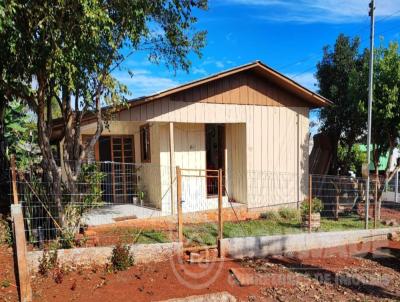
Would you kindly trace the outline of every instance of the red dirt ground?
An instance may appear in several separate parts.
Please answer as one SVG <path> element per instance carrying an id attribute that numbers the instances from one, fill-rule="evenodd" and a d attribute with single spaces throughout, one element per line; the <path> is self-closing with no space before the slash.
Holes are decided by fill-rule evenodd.
<path id="1" fill-rule="evenodd" d="M 93 269 L 79 269 L 61 274 L 50 273 L 48 277 L 36 276 L 32 279 L 34 301 L 144 301 L 159 301 L 165 299 L 223 291 L 227 291 L 237 297 L 239 301 L 399 301 L 400 297 L 400 242 L 383 241 L 377 242 L 314 250 L 282 256 L 275 256 L 262 259 L 246 259 L 236 262 L 230 261 L 207 264 L 181 264 L 177 259 L 160 263 L 135 266 L 124 272 L 108 273 L 103 266 Z M 11 285 L 0 290 L 0 301 L 18 301 L 13 272 L 12 252 L 4 245 L 0 250 L 0 281 L 9 280 Z M 240 287 L 229 271 L 230 268 L 246 268 L 251 272 L 274 280 L 273 284 L 263 283 L 245 287 Z"/>
<path id="2" fill-rule="evenodd" d="M 14 271 L 14 266 L 12 249 L 5 245 L 0 245 L 0 301 L 18 301 L 18 296 L 15 278 Z"/>

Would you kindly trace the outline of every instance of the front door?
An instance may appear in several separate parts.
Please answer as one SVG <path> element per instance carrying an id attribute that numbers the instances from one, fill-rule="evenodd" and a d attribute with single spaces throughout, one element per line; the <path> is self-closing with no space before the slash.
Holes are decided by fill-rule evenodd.
<path id="1" fill-rule="evenodd" d="M 225 163 L 225 124 L 206 124 L 205 130 L 206 146 L 206 167 L 208 176 L 216 176 L 216 172 L 211 170 L 217 170 L 222 169 L 224 176 Z M 210 197 L 218 195 L 218 179 L 214 177 L 207 177 L 207 196 Z M 224 177 L 223 178 L 223 186 L 224 184 Z"/>
<path id="2" fill-rule="evenodd" d="M 102 185 L 103 199 L 107 202 L 121 203 L 132 202 L 132 198 L 134 193 L 135 178 L 134 159 L 134 141 L 132 136 L 101 136 L 98 141 L 99 155 L 99 160 L 102 162 L 101 167 L 101 171 L 106 175 Z"/>

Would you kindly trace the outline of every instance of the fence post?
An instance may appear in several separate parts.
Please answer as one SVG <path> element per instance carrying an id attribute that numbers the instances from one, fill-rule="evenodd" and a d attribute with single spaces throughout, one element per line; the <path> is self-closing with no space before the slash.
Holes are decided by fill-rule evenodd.
<path id="1" fill-rule="evenodd" d="M 398 203 L 398 199 L 399 191 L 398 193 L 399 181 L 399 170 L 397 170 L 395 178 L 395 202 Z"/>
<path id="2" fill-rule="evenodd" d="M 308 220 L 309 225 L 308 226 L 309 230 L 308 230 L 311 234 L 312 228 L 311 223 L 312 219 L 311 217 L 312 215 L 312 174 L 310 174 L 309 179 L 309 222 Z"/>
<path id="3" fill-rule="evenodd" d="M 179 242 L 183 243 L 183 224 L 182 205 L 182 179 L 181 170 L 179 166 L 177 166 L 176 169 L 177 189 L 177 204 L 178 224 L 178 236 Z"/>
<path id="4" fill-rule="evenodd" d="M 11 206 L 11 214 L 13 227 L 14 239 L 14 245 L 16 253 L 18 270 L 18 285 L 20 301 L 23 302 L 28 302 L 32 301 L 32 291 L 30 281 L 30 277 L 29 270 L 27 262 L 27 254 L 25 233 L 24 226 L 22 207 L 18 200 L 17 183 L 17 179 L 15 162 L 15 158 L 16 157 L 12 156 L 11 161 L 12 184 L 13 192 L 13 200 L 14 202 Z"/>
<path id="5" fill-rule="evenodd" d="M 223 238 L 223 220 L 222 209 L 223 203 L 222 205 L 223 193 L 223 180 L 222 169 L 219 169 L 218 172 L 218 244 L 217 242 L 218 250 L 218 257 L 220 258 L 222 257 L 221 246 L 221 241 Z"/>
<path id="6" fill-rule="evenodd" d="M 378 210 L 379 212 L 378 205 L 378 174 L 376 174 L 375 181 L 375 191 L 374 198 L 375 196 L 374 207 L 374 228 L 377 228 L 378 216 Z"/>

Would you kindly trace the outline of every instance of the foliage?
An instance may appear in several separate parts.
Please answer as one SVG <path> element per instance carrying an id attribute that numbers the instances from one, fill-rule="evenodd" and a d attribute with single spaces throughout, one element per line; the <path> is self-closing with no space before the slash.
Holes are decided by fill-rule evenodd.
<path id="1" fill-rule="evenodd" d="M 13 239 L 10 227 L 9 228 L 9 224 L 4 218 L 3 220 L 1 213 L 0 216 L 0 244 L 7 244 L 12 247 Z"/>
<path id="2" fill-rule="evenodd" d="M 397 41 L 389 44 L 388 48 L 381 46 L 375 51 L 374 90 L 374 97 L 372 109 L 372 138 L 373 150 L 372 159 L 377 170 L 379 164 L 379 158 L 388 151 L 391 156 L 394 148 L 398 145 L 398 141 L 400 130 L 400 60 L 399 47 Z"/>
<path id="3" fill-rule="evenodd" d="M 37 134 L 36 127 L 33 116 L 28 110 L 27 106 L 19 101 L 14 100 L 9 102 L 7 107 L 6 107 L 4 119 L 5 135 L 4 133 L 7 148 L 6 153 L 9 160 L 12 155 L 16 155 L 18 168 L 24 170 L 37 163 L 40 161 L 39 150 L 36 142 Z"/>
<path id="4" fill-rule="evenodd" d="M 347 164 L 347 169 L 344 170 L 347 171 L 352 171 L 359 175 L 361 174 L 361 172 L 362 164 L 366 162 L 367 155 L 366 152 L 362 151 L 359 144 L 354 144 L 350 150 L 341 144 L 339 144 L 338 147 L 338 163 L 343 165 L 344 167 L 346 162 Z"/>
<path id="5" fill-rule="evenodd" d="M 72 202 L 69 199 L 71 195 L 65 192 L 64 196 L 66 205 L 64 212 L 64 223 L 61 236 L 61 243 L 64 248 L 69 248 L 75 245 L 75 235 L 80 227 L 82 216 L 92 209 L 100 206 L 103 204 L 102 197 L 101 183 L 105 176 L 105 174 L 99 170 L 98 164 L 93 163 L 82 165 L 82 171 L 78 180 L 80 185 L 79 198 Z"/>
<path id="6" fill-rule="evenodd" d="M 281 217 L 280 216 L 278 212 L 273 210 L 271 210 L 260 214 L 260 218 L 262 219 L 266 219 L 272 221 L 279 221 Z"/>
<path id="7" fill-rule="evenodd" d="M 292 208 L 284 207 L 282 209 L 281 207 L 278 211 L 279 214 L 282 219 L 289 220 L 298 219 L 299 217 L 299 212 L 296 208 Z"/>
<path id="8" fill-rule="evenodd" d="M 113 248 L 112 253 L 112 255 L 110 260 L 112 269 L 115 271 L 121 271 L 126 270 L 134 264 L 134 260 L 132 255 L 130 253 L 130 247 L 127 245 L 123 245 L 119 243 Z"/>
<path id="9" fill-rule="evenodd" d="M 311 209 L 311 213 L 320 213 L 323 209 L 323 204 L 321 200 L 317 198 L 313 198 L 311 204 L 312 202 Z M 307 199 L 303 201 L 301 205 L 301 211 L 302 215 L 308 215 L 310 210 L 309 203 L 308 199 Z"/>
<path id="10" fill-rule="evenodd" d="M 328 106 L 323 108 L 320 115 L 322 124 L 321 130 L 328 134 L 332 142 L 334 149 L 334 155 L 330 173 L 336 174 L 339 167 L 342 167 L 341 171 L 346 172 L 352 164 L 353 166 L 352 157 L 346 157 L 339 158 L 338 149 L 340 145 L 347 153 L 351 153 L 353 146 L 363 133 L 366 125 L 366 112 L 365 101 L 367 98 L 367 76 L 368 72 L 365 68 L 367 65 L 367 53 L 360 54 L 359 48 L 360 42 L 358 37 L 352 39 L 340 33 L 333 48 L 326 46 L 323 49 L 323 59 L 318 63 L 316 77 L 318 81 L 319 89 L 319 93 L 333 102 L 333 106 Z"/>
<path id="11" fill-rule="evenodd" d="M 252 236 L 262 236 L 288 234 L 304 233 L 304 231 L 299 220 L 279 220 L 279 221 L 264 219 L 254 220 L 235 222 L 230 222 L 228 221 L 224 223 L 224 238 L 230 238 Z M 364 220 L 358 215 L 354 215 L 350 216 L 342 217 L 338 220 L 325 218 L 321 218 L 321 225 L 320 232 L 333 231 L 356 230 L 364 229 Z M 185 237 L 190 238 L 196 237 L 200 243 L 210 245 L 214 245 L 216 240 L 217 230 L 217 225 L 214 223 L 208 223 L 204 224 L 197 224 L 185 227 L 184 230 Z M 378 227 L 386 227 L 380 224 L 379 223 Z"/>
<path id="12" fill-rule="evenodd" d="M 63 151 L 66 178 L 64 185 L 73 196 L 77 196 L 77 180 L 81 172 L 82 163 L 102 133 L 105 123 L 112 115 L 112 110 L 124 106 L 125 96 L 129 93 L 126 86 L 113 76 L 114 72 L 122 69 L 121 64 L 131 55 L 140 51 L 146 51 L 150 62 L 157 63 L 162 62 L 175 71 L 179 68 L 187 71 L 190 66 L 189 54 L 194 53 L 200 55 L 200 51 L 205 43 L 205 31 L 197 31 L 194 27 L 197 22 L 195 15 L 197 9 L 204 10 L 208 7 L 206 0 L 157 0 L 153 1 L 141 0 L 93 1 L 87 0 L 65 1 L 31 1 L 23 2 L 11 0 L 0 5 L 0 48 L 2 52 L 0 59 L 0 96 L 7 101 L 20 100 L 36 115 L 39 147 L 43 158 L 42 165 L 52 186 L 52 193 L 58 208 L 60 224 L 64 224 L 64 205 L 61 199 L 63 180 L 51 150 L 50 138 L 52 131 L 54 114 L 61 114 L 60 123 L 62 127 Z M 97 125 L 94 136 L 84 143 L 81 137 L 81 126 L 83 117 L 94 116 Z M 103 112 L 102 105 L 110 105 L 109 110 Z M 58 105 L 59 112 L 54 108 L 54 104 Z"/>
<path id="13" fill-rule="evenodd" d="M 49 271 L 57 267 L 58 265 L 58 256 L 57 249 L 55 249 L 50 251 L 46 250 L 43 250 L 43 252 L 42 256 L 39 261 L 39 268 L 38 272 L 43 276 L 47 276 Z"/>

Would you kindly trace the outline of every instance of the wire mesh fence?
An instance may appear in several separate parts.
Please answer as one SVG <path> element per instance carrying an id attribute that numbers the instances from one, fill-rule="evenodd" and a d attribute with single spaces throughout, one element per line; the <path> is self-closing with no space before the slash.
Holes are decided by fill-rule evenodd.
<path id="1" fill-rule="evenodd" d="M 121 240 L 132 243 L 139 242 L 164 242 L 172 239 L 158 233 L 152 229 L 135 222 L 144 219 L 153 219 L 162 215 L 161 208 L 165 198 L 171 199 L 171 188 L 174 184 L 174 180 L 169 177 L 170 169 L 162 166 L 147 164 L 131 164 L 112 162 L 95 162 L 82 164 L 81 172 L 73 184 L 68 186 L 67 175 L 62 175 L 64 180 L 61 191 L 58 195 L 53 182 L 48 180 L 45 173 L 39 168 L 28 171 L 18 171 L 17 186 L 19 198 L 23 208 L 26 236 L 30 246 L 42 248 L 50 244 L 55 244 L 61 247 L 104 245 L 112 244 Z M 126 228 L 112 227 L 116 223 L 125 224 Z"/>
<path id="2" fill-rule="evenodd" d="M 44 248 L 54 244 L 59 247 L 113 245 L 120 241 L 128 243 L 159 243 L 179 240 L 177 217 L 177 185 L 175 168 L 150 164 L 134 164 L 111 162 L 93 162 L 84 164 L 73 186 L 63 185 L 60 196 L 55 193 L 54 185 L 40 168 L 32 167 L 30 171 L 18 171 L 17 183 L 19 198 L 23 208 L 26 238 L 31 248 Z M 183 233 L 184 241 L 196 245 L 200 244 L 214 245 L 218 236 L 219 224 L 223 221 L 223 237 L 253 236 L 321 231 L 364 229 L 365 209 L 365 179 L 345 176 L 313 175 L 259 171 L 243 171 L 231 170 L 221 171 L 221 216 L 218 212 L 219 204 L 218 170 L 206 170 L 182 169 L 180 188 L 184 226 Z M 400 218 L 400 208 L 392 201 L 385 199 L 385 192 L 391 192 L 391 185 L 384 178 L 372 179 L 370 187 L 370 206 L 369 215 L 376 227 L 382 226 L 384 221 Z M 66 176 L 63 171 L 62 176 L 66 185 Z"/>

